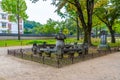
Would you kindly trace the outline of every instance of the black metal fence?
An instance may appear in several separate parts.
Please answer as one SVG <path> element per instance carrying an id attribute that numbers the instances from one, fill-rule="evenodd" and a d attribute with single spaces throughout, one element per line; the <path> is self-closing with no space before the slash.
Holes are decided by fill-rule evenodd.
<path id="1" fill-rule="evenodd" d="M 47 38 L 54 38 L 56 34 L 20 34 L 22 40 L 23 39 L 34 39 Z M 13 34 L 3 33 L 5 34 L 1 33 L 0 34 L 0 38 L 1 40 L 6 39 L 17 39 L 18 35 L 19 34 Z M 76 37 L 72 35 L 71 35 L 67 35 L 67 37 Z"/>
<path id="2" fill-rule="evenodd" d="M 21 37 L 53 37 L 57 34 L 20 34 Z M 10 34 L 6 33 L 0 33 L 0 36 L 18 36 L 18 34 L 12 34 L 8 33 Z M 72 35 L 66 35 L 69 37 L 75 37 Z"/>
<path id="3" fill-rule="evenodd" d="M 106 55 L 112 53 L 119 51 L 120 51 L 120 47 L 114 47 L 116 48 L 112 48 L 109 50 L 103 50 L 91 49 L 88 54 L 83 54 L 79 55 L 75 54 L 71 57 L 71 56 L 68 55 L 70 54 L 65 54 L 63 58 L 59 58 L 54 54 L 52 54 L 52 57 L 48 57 L 47 55 L 40 56 L 42 55 L 34 55 L 31 48 L 29 48 L 21 49 L 23 48 L 19 49 L 14 49 L 8 50 L 8 55 L 10 55 L 24 59 L 33 61 L 49 65 L 54 67 L 58 67 L 58 68 L 66 66 L 72 64 L 86 60 L 87 60 L 98 57 Z"/>

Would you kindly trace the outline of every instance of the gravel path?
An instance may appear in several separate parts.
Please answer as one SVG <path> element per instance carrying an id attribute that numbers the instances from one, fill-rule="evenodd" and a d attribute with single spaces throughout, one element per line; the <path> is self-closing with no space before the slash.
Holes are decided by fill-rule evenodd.
<path id="1" fill-rule="evenodd" d="M 30 61 L 20 59 L 15 57 L 9 56 L 5 53 L 7 53 L 7 49 L 18 48 L 23 48 L 21 47 L 3 47 L 5 48 L 0 48 L 0 80 L 120 80 L 120 52 L 115 53 L 100 57 L 85 61 L 81 62 L 75 64 L 60 68 L 56 68 L 49 66 L 45 65 Z M 28 47 L 32 47 L 30 46 L 25 46 Z"/>

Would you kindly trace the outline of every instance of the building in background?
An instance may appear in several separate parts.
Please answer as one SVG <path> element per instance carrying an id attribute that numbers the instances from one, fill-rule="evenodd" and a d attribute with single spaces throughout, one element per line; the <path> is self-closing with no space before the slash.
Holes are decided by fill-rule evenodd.
<path id="1" fill-rule="evenodd" d="M 5 12 L 4 13 L 1 7 L 1 1 L 0 3 L 0 33 L 5 33 L 18 34 L 18 27 L 17 22 L 10 22 L 9 18 L 9 14 Z M 23 28 L 24 24 L 23 26 L 23 20 L 19 20 L 20 33 L 23 34 L 24 32 L 24 26 Z"/>

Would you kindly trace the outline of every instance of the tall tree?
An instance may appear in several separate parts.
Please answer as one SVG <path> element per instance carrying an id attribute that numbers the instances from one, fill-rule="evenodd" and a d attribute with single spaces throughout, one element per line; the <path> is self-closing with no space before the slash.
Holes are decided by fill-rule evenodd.
<path id="1" fill-rule="evenodd" d="M 10 20 L 13 21 L 17 22 L 18 26 L 18 40 L 20 40 L 20 33 L 19 20 L 22 19 L 27 19 L 28 16 L 27 16 L 26 12 L 25 12 L 27 8 L 25 0 L 11 0 L 13 1 L 9 0 L 2 0 L 1 4 L 2 2 L 2 7 L 3 11 L 8 12 L 10 14 L 9 17 Z"/>
<path id="2" fill-rule="evenodd" d="M 116 22 L 116 20 L 118 20 L 120 16 L 120 9 L 119 11 L 120 7 L 120 1 L 118 0 L 104 0 L 103 2 L 99 2 L 97 6 L 96 4 L 95 11 L 95 15 L 104 23 L 105 23 L 108 28 L 111 35 L 111 42 L 114 43 L 115 43 L 115 34 L 114 36 L 115 32 L 115 29 L 113 27 Z"/>
<path id="3" fill-rule="evenodd" d="M 57 0 L 51 0 L 53 1 L 52 4 L 56 5 L 58 7 L 57 11 L 58 11 L 67 4 L 69 3 L 74 5 L 76 8 L 77 14 L 78 12 L 78 17 L 81 22 L 84 32 L 84 43 L 89 43 L 87 44 L 91 45 L 91 41 L 90 37 L 91 35 L 92 21 L 92 17 L 94 5 L 94 0 L 61 0 L 55 1 Z M 82 9 L 83 9 L 81 5 L 83 4 L 81 3 L 85 3 L 85 7 L 87 16 L 87 20 L 86 20 Z M 34 2 L 38 1 L 40 0 L 30 0 Z"/>
<path id="4" fill-rule="evenodd" d="M 90 35 L 91 37 L 92 22 L 92 17 L 94 5 L 94 0 L 63 0 L 63 2 L 59 2 L 58 11 L 61 7 L 61 5 L 62 7 L 64 3 L 64 6 L 66 2 L 66 4 L 69 3 L 74 5 L 76 9 L 73 10 L 77 10 L 76 11 L 78 15 L 78 17 L 80 21 L 84 31 L 84 43 L 89 43 L 87 44 L 91 45 L 91 40 Z M 84 14 L 84 11 L 86 11 L 86 14 Z M 83 4 L 85 5 L 82 5 Z"/>

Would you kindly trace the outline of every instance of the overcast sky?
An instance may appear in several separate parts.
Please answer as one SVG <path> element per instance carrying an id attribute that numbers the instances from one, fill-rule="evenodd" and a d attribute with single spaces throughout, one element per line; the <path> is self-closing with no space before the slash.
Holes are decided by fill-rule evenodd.
<path id="1" fill-rule="evenodd" d="M 55 6 L 51 5 L 50 6 L 51 0 L 44 1 L 40 0 L 36 3 L 32 3 L 30 0 L 26 0 L 27 6 L 28 7 L 26 13 L 27 13 L 29 17 L 28 20 L 32 20 L 42 23 L 40 24 L 45 24 L 48 19 L 51 18 L 53 18 L 51 19 L 58 21 L 56 20 L 61 20 L 61 18 L 56 14 L 58 13 L 54 13 L 55 9 L 56 9 Z"/>

